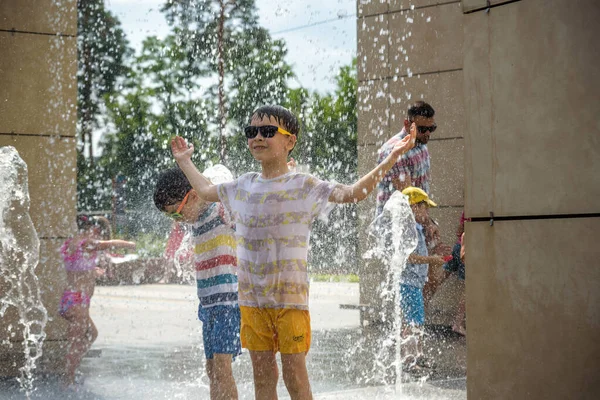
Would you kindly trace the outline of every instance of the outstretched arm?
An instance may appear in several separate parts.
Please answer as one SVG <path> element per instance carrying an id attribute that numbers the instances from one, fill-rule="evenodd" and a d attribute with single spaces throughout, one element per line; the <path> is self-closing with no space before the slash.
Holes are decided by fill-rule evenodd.
<path id="1" fill-rule="evenodd" d="M 120 240 L 107 240 L 105 241 L 99 241 L 95 242 L 95 249 L 98 250 L 105 250 L 111 248 L 125 248 L 134 249 L 136 248 L 136 244 L 135 242 Z"/>
<path id="2" fill-rule="evenodd" d="M 407 262 L 415 264 L 429 264 L 430 267 L 438 267 L 442 266 L 445 262 L 443 258 L 438 256 L 422 256 L 413 253 L 408 257 Z"/>
<path id="3" fill-rule="evenodd" d="M 173 155 L 177 163 L 186 176 L 193 188 L 203 200 L 211 202 L 218 202 L 219 200 L 217 190 L 217 186 L 211 184 L 209 180 L 201 174 L 191 160 L 191 156 L 194 150 L 193 144 L 187 144 L 185 140 L 179 136 L 175 136 L 171 141 L 171 147 Z"/>
<path id="4" fill-rule="evenodd" d="M 382 162 L 374 169 L 360 179 L 359 181 L 352 185 L 337 185 L 333 190 L 329 198 L 329 202 L 342 203 L 358 202 L 364 200 L 373 190 L 397 161 L 400 156 L 415 146 L 416 134 L 416 126 L 413 122 L 410 129 L 410 134 L 404 137 L 401 141 L 396 144 L 391 152 L 386 159 Z"/>

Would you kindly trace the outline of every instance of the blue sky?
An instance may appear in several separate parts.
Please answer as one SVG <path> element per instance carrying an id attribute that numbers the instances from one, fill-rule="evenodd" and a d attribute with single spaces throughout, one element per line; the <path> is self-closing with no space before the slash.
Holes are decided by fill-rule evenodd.
<path id="1" fill-rule="evenodd" d="M 256 0 L 261 25 L 269 29 L 273 37 L 285 39 L 288 47 L 287 61 L 291 65 L 297 77 L 296 81 L 290 82 L 293 87 L 300 85 L 311 90 L 322 92 L 331 91 L 334 87 L 334 79 L 340 66 L 349 64 L 356 53 L 356 0 L 291 0 L 287 1 L 275 0 Z M 106 0 L 107 7 L 118 16 L 133 48 L 139 49 L 144 38 L 153 35 L 163 37 L 169 33 L 169 28 L 162 14 L 159 10 L 165 0 Z M 294 28 L 321 22 L 328 20 L 334 21 L 298 29 Z"/>

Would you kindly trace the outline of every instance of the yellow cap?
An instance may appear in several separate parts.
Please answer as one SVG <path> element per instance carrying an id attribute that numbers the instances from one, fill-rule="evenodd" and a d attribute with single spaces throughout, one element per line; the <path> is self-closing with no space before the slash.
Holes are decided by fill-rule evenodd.
<path id="1" fill-rule="evenodd" d="M 430 199 L 429 198 L 426 192 L 419 188 L 415 187 L 406 187 L 401 193 L 409 197 L 409 204 L 412 205 L 425 201 L 430 207 L 437 207 L 437 204 Z"/>

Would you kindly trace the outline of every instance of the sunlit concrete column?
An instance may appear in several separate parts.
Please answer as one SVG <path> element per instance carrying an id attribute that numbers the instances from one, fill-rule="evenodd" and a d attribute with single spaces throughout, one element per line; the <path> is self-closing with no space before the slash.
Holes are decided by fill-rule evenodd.
<path id="1" fill-rule="evenodd" d="M 600 274 L 598 244 L 600 236 L 600 124 L 600 54 L 598 48 L 600 5 L 596 0 L 553 0 L 492 1 L 490 9 L 484 0 L 464 0 L 464 87 L 466 116 L 465 152 L 466 214 L 476 220 L 466 226 L 467 261 L 468 357 L 468 397 L 474 399 L 596 399 L 600 393 L 598 373 L 600 366 Z"/>
<path id="2" fill-rule="evenodd" d="M 390 97 L 390 133 L 394 134 L 401 130 L 409 106 L 417 100 L 424 100 L 431 104 L 436 111 L 435 117 L 438 128 L 431 138 L 428 146 L 431 158 L 431 197 L 440 207 L 431 210 L 432 217 L 438 222 L 443 241 L 451 247 L 456 241 L 456 232 L 464 202 L 463 172 L 464 168 L 463 141 L 464 125 L 463 74 L 463 16 L 460 1 L 450 1 L 446 2 L 421 0 L 403 1 L 390 1 L 390 64 L 391 68 Z M 458 302 L 458 297 L 463 290 L 462 283 L 453 275 L 438 291 L 426 313 L 426 324 L 451 325 Z M 431 269 L 430 274 L 440 279 L 444 274 L 441 268 Z"/>
<path id="3" fill-rule="evenodd" d="M 31 203 L 30 213 L 40 240 L 40 259 L 36 272 L 42 292 L 42 299 L 50 318 L 46 328 L 47 336 L 41 368 L 56 371 L 62 359 L 61 344 L 65 337 L 65 324 L 57 313 L 60 296 L 64 287 L 65 278 L 57 249 L 65 238 L 73 234 L 76 211 L 76 86 L 77 52 L 76 47 L 77 17 L 75 0 L 2 0 L 0 4 L 0 146 L 14 146 L 28 166 Z M 23 356 L 6 345 L 0 345 L 0 376 L 15 376 Z M 0 323 L 0 340 L 16 343 L 23 339 L 18 334 L 13 337 L 7 326 L 17 324 L 16 314 L 9 310 Z"/>
<path id="4" fill-rule="evenodd" d="M 403 1 L 357 0 L 357 13 L 358 115 L 359 175 L 363 175 L 377 165 L 377 151 L 382 144 L 401 130 L 408 106 L 420 99 L 427 100 L 436 110 L 437 131 L 433 134 L 429 145 L 432 167 L 432 197 L 441 207 L 432 211 L 432 216 L 439 222 L 443 240 L 451 246 L 456 240 L 455 232 L 463 205 L 463 191 L 464 150 L 463 135 L 464 124 L 463 65 L 462 47 L 463 43 L 462 12 L 460 1 L 443 2 L 422 0 Z M 371 307 L 360 312 L 366 338 L 372 338 L 375 349 L 379 336 L 387 329 L 383 320 L 390 321 L 394 309 L 385 310 L 381 299 L 382 283 L 386 275 L 386 268 L 375 260 L 362 261 L 360 279 L 360 300 L 363 305 Z M 461 288 L 460 283 L 454 278 L 441 288 L 427 313 L 427 323 L 450 325 L 453 317 Z M 376 194 L 372 194 L 359 205 L 360 233 L 359 250 L 362 255 L 368 249 L 367 228 L 375 215 Z M 443 274 L 441 270 L 433 273 Z"/>
<path id="5" fill-rule="evenodd" d="M 432 197 L 441 206 L 430 213 L 438 221 L 444 242 L 451 245 L 457 240 L 455 234 L 464 202 L 463 172 L 464 168 L 463 149 L 464 114 L 462 49 L 463 43 L 462 10 L 460 1 L 445 2 L 421 0 L 391 0 L 386 2 L 359 0 L 357 24 L 358 36 L 358 77 L 359 81 L 358 112 L 359 174 L 364 174 L 377 164 L 377 149 L 392 136 L 400 131 L 409 105 L 415 101 L 422 99 L 430 103 L 436 110 L 437 131 L 433 134 L 429 145 L 432 167 Z M 455 310 L 460 283 L 451 279 L 435 298 L 427 313 L 428 323 L 449 325 Z M 378 283 L 372 276 L 371 268 L 361 276 L 361 303 L 378 304 Z M 375 193 L 359 206 L 362 236 L 374 215 Z M 360 252 L 366 251 L 364 237 L 360 242 Z"/>

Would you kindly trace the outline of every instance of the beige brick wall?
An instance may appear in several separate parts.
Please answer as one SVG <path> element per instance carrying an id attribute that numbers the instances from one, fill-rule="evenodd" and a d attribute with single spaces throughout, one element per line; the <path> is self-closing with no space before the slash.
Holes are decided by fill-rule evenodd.
<path id="1" fill-rule="evenodd" d="M 28 166 L 30 198 L 31 202 L 30 213 L 40 240 L 40 260 L 36 271 L 42 291 L 42 301 L 47 309 L 50 320 L 46 328 L 45 362 L 49 368 L 55 368 L 61 356 L 49 349 L 60 349 L 60 344 L 65 335 L 65 323 L 57 314 L 59 298 L 64 287 L 64 275 L 57 249 L 65 238 L 73 234 L 76 211 L 76 142 L 75 135 L 76 113 L 76 73 L 77 63 L 76 44 L 77 20 L 75 0 L 62 1 L 59 7 L 53 0 L 5 0 L 0 3 L 0 98 L 0 146 L 14 146 Z M 20 359 L 9 353 L 8 347 L 0 347 L 0 357 L 4 362 L 0 364 L 0 375 L 14 375 L 18 366 L 7 361 Z M 16 322 L 14 313 L 8 312 L 0 322 L 0 341 L 11 335 L 3 328 Z M 12 341 L 21 339 L 17 335 Z"/>
<path id="2" fill-rule="evenodd" d="M 600 393 L 597 371 L 600 367 L 600 303 L 599 299 L 600 275 L 597 246 L 600 235 L 600 174 L 600 124 L 600 54 L 598 48 L 600 5 L 596 0 L 524 0 L 512 3 L 493 1 L 494 8 L 464 14 L 464 78 L 466 119 L 465 140 L 465 208 L 468 216 L 485 218 L 492 211 L 496 217 L 508 217 L 512 220 L 496 221 L 492 226 L 486 221 L 468 223 L 466 229 L 467 256 L 468 370 L 468 397 L 475 399 L 596 399 Z M 464 1 L 465 11 L 476 10 L 484 1 Z"/>
<path id="3" fill-rule="evenodd" d="M 464 202 L 463 178 L 464 174 L 464 147 L 463 132 L 464 128 L 463 63 L 463 15 L 460 2 L 380 0 L 370 1 L 358 0 L 357 36 L 358 40 L 358 77 L 359 81 L 358 112 L 359 174 L 364 174 L 375 166 L 377 149 L 392 136 L 401 130 L 408 106 L 418 99 L 425 99 L 435 108 L 438 130 L 433 134 L 429 145 L 432 167 L 432 196 L 441 207 L 431 213 L 439 221 L 443 240 L 450 245 L 456 240 L 455 232 Z M 361 277 L 361 303 L 378 304 L 378 282 L 368 270 Z M 360 235 L 365 235 L 365 228 L 373 218 L 376 194 L 372 194 L 359 208 L 361 223 Z M 447 308 L 445 303 L 456 303 L 456 296 L 462 288 L 457 287 L 441 291 L 446 294 L 432 303 L 432 308 L 437 309 Z M 444 317 L 434 323 L 449 323 L 451 316 L 447 311 Z M 362 253 L 366 250 L 365 239 L 361 238 L 359 247 Z"/>

